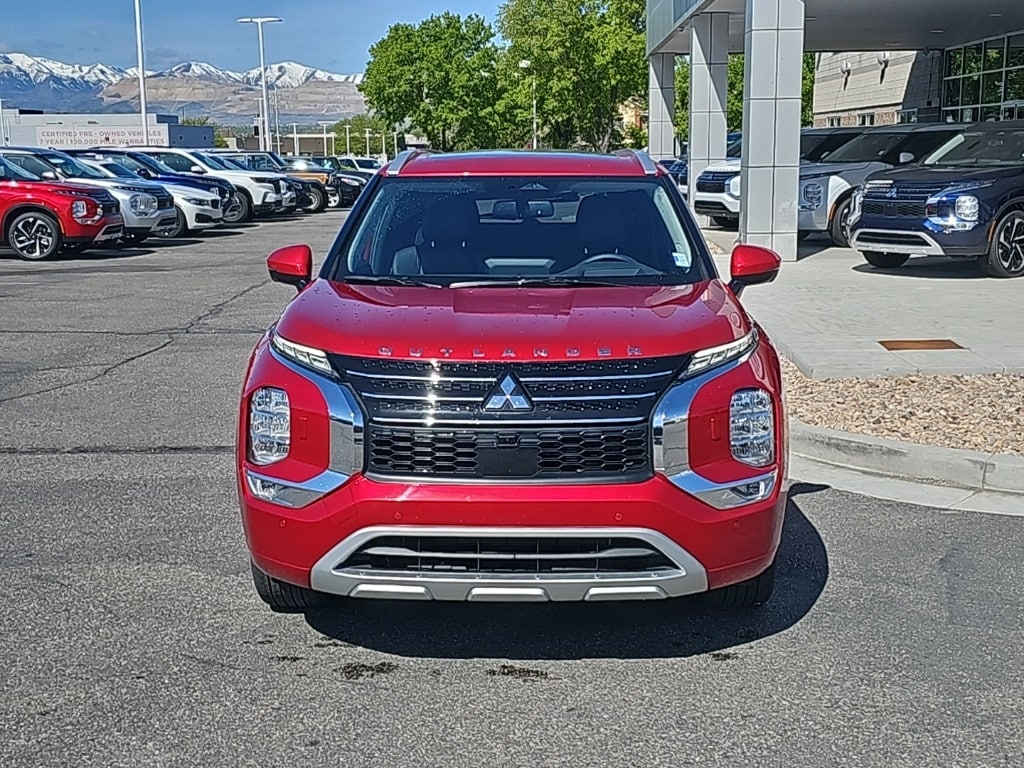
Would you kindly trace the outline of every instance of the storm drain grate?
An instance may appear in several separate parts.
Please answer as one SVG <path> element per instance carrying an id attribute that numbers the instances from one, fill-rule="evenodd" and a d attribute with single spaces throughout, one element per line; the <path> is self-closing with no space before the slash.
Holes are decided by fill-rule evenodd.
<path id="1" fill-rule="evenodd" d="M 887 340 L 878 342 L 882 347 L 889 351 L 904 351 L 923 350 L 927 351 L 936 350 L 954 350 L 965 349 L 960 345 L 951 339 L 919 339 L 917 340 Z"/>

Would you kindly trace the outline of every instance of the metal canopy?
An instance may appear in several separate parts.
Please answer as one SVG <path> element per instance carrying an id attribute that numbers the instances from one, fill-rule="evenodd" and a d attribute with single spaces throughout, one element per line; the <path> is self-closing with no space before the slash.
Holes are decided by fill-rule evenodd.
<path id="1" fill-rule="evenodd" d="M 805 50 L 809 52 L 829 52 L 903 50 L 939 50 L 1024 29 L 1024 0 L 972 0 L 968 3 L 958 0 L 805 0 Z M 689 53 L 690 37 L 685 21 L 700 12 L 730 12 L 730 49 L 734 52 L 743 52 L 745 0 L 695 0 L 693 8 L 677 22 L 677 29 L 653 48 L 650 53 Z M 655 1 L 651 5 L 672 5 Z"/>

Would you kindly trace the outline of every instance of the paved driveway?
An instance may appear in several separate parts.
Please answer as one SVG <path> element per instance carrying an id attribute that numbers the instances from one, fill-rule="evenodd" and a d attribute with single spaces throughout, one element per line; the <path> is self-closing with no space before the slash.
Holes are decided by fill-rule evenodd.
<path id="1" fill-rule="evenodd" d="M 937 258 L 913 259 L 897 270 L 874 270 L 853 250 L 830 247 L 825 239 L 811 238 L 801 245 L 801 261 L 785 263 L 776 283 L 751 289 L 744 296 L 747 305 L 781 349 L 805 374 L 816 378 L 908 374 L 1024 373 L 1024 280 L 1000 280 L 984 277 L 974 262 Z M 879 341 L 949 340 L 961 348 L 941 350 L 887 351 Z M 737 234 L 711 228 L 704 231 L 709 240 L 728 253 Z M 727 258 L 719 259 L 726 273 Z"/>
<path id="2" fill-rule="evenodd" d="M 804 484 L 797 486 L 785 526 L 777 599 L 767 609 L 741 615 L 706 610 L 698 600 L 646 605 L 497 606 L 347 603 L 306 617 L 270 614 L 252 590 L 235 497 L 231 457 L 236 399 L 248 349 L 292 292 L 267 280 L 262 256 L 274 246 L 306 239 L 322 250 L 332 238 L 339 218 L 332 212 L 309 222 L 285 222 L 202 238 L 195 245 L 34 265 L 0 259 L 0 468 L 0 583 L 4 584 L 0 650 L 0 766 L 23 767 L 366 766 L 883 766 L 1018 767 L 1024 750 L 1024 604 L 1019 544 L 1024 520 L 931 510 L 877 501 Z"/>

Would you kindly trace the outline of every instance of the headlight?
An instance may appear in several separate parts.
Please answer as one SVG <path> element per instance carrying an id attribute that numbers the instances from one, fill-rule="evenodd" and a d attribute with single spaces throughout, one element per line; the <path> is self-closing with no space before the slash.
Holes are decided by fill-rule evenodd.
<path id="1" fill-rule="evenodd" d="M 156 198 L 150 195 L 140 194 L 134 194 L 129 199 L 129 207 L 132 212 L 138 214 L 148 214 L 156 211 L 158 204 Z"/>
<path id="2" fill-rule="evenodd" d="M 344 184 L 350 186 L 356 187 L 360 186 L 359 182 L 352 179 L 346 178 L 340 178 L 339 181 Z"/>
<path id="3" fill-rule="evenodd" d="M 276 179 L 272 177 L 253 176 L 254 177 L 250 177 L 253 182 L 260 184 L 265 184 L 272 185 L 275 183 Z"/>
<path id="4" fill-rule="evenodd" d="M 757 467 L 769 466 L 774 460 L 774 446 L 775 442 L 774 415 L 771 395 L 763 389 L 745 389 L 733 394 L 730 405 L 730 444 L 733 458 L 740 462 Z"/>
<path id="5" fill-rule="evenodd" d="M 955 205 L 955 215 L 962 220 L 974 222 L 978 220 L 980 211 L 980 204 L 977 197 L 970 195 L 964 195 L 956 198 Z"/>
<path id="6" fill-rule="evenodd" d="M 736 175 L 728 182 L 728 190 L 731 195 L 735 197 L 739 197 L 741 192 L 741 183 L 742 179 L 740 175 Z"/>
<path id="7" fill-rule="evenodd" d="M 88 215 L 88 206 L 85 200 L 75 200 L 71 205 L 71 214 L 76 219 L 85 219 Z"/>
<path id="8" fill-rule="evenodd" d="M 265 466 L 280 462 L 288 456 L 290 444 L 290 409 L 288 396 L 285 391 L 274 388 L 261 388 L 254 392 L 250 401 L 249 426 L 249 448 L 250 458 L 254 463 Z"/>
<path id="9" fill-rule="evenodd" d="M 682 377 L 687 378 L 702 372 L 719 366 L 742 357 L 750 352 L 755 348 L 758 341 L 756 331 L 752 330 L 749 334 L 737 340 L 723 345 L 702 350 L 694 354 Z"/>
<path id="10" fill-rule="evenodd" d="M 210 205 L 210 201 L 204 199 L 191 197 L 184 198 L 185 202 L 189 203 L 193 205 L 201 207 L 205 207 Z"/>
<path id="11" fill-rule="evenodd" d="M 810 182 L 803 185 L 801 195 L 805 205 L 803 206 L 811 210 L 816 210 L 822 206 L 824 198 L 824 189 L 820 183 L 816 182 Z"/>
<path id="12" fill-rule="evenodd" d="M 303 366 L 322 373 L 333 375 L 333 369 L 324 351 L 291 342 L 274 333 L 271 340 L 272 347 L 285 357 Z"/>

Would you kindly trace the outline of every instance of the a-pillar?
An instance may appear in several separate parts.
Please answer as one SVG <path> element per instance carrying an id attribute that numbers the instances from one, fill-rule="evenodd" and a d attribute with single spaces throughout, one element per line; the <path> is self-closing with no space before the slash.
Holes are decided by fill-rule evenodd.
<path id="1" fill-rule="evenodd" d="M 691 204 L 695 197 L 697 178 L 708 166 L 722 162 L 726 159 L 729 38 L 729 13 L 703 13 L 693 18 L 691 30 L 690 61 L 690 89 L 688 171 L 688 193 Z"/>
<path id="2" fill-rule="evenodd" d="M 675 54 L 653 54 L 649 61 L 649 120 L 648 128 L 650 156 L 656 160 L 666 160 L 676 157 L 676 142 L 674 121 L 675 117 Z"/>
<path id="3" fill-rule="evenodd" d="M 746 0 L 744 51 L 745 57 L 740 235 L 741 242 L 766 246 L 778 252 L 785 261 L 797 260 L 798 191 L 800 167 L 800 143 L 805 0 Z"/>

